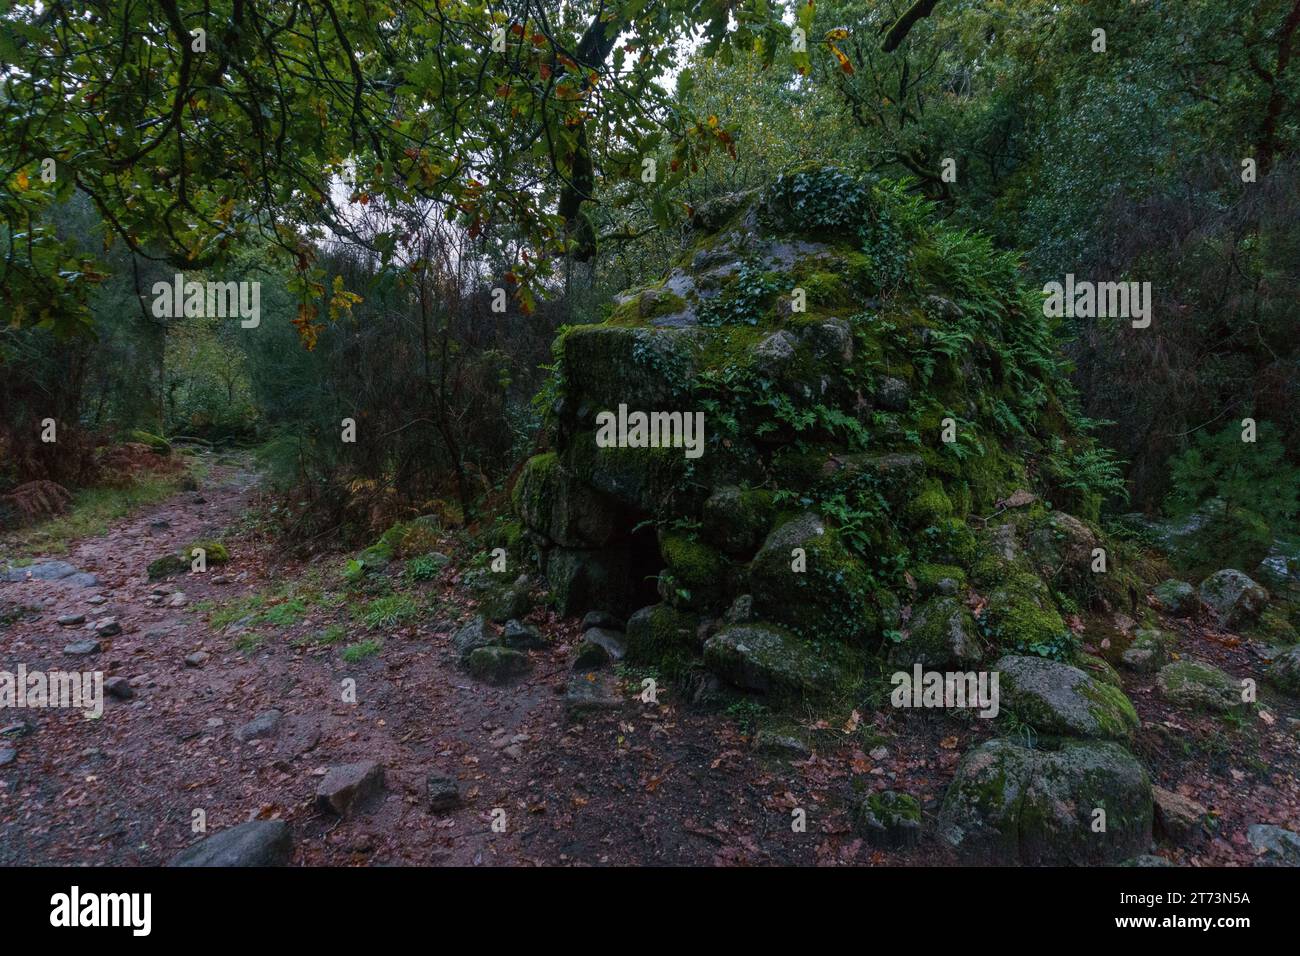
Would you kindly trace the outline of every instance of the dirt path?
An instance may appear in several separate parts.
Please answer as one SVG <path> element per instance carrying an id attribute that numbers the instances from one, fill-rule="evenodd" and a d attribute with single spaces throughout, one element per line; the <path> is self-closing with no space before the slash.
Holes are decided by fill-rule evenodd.
<path id="1" fill-rule="evenodd" d="M 385 635 L 381 653 L 350 665 L 335 647 L 295 646 L 294 637 L 323 627 L 331 612 L 313 613 L 249 652 L 237 650 L 229 634 L 212 631 L 195 604 L 226 601 L 291 579 L 302 567 L 268 565 L 257 543 L 231 530 L 249 508 L 255 488 L 250 474 L 218 466 L 201 493 L 183 493 L 73 547 L 63 560 L 98 577 L 98 586 L 83 587 L 60 580 L 0 584 L 0 600 L 29 609 L 0 634 L 0 670 L 95 670 L 130 680 L 132 700 L 107 699 L 102 720 L 58 709 L 6 711 L 3 744 L 16 750 L 14 761 L 0 770 L 0 864 L 159 864 L 195 840 L 190 821 L 202 809 L 210 833 L 258 816 L 288 819 L 296 832 L 295 864 L 427 864 L 812 861 L 854 848 L 846 816 L 814 809 L 826 801 L 783 765 L 765 765 L 751 755 L 733 721 L 719 716 L 680 712 L 667 692 L 658 706 L 641 704 L 629 691 L 624 709 L 576 723 L 567 719 L 562 698 L 577 633 L 538 613 L 553 646 L 532 653 L 533 671 L 523 682 L 500 688 L 476 682 L 455 665 L 449 642 L 459 620 L 435 615 Z M 368 758 L 386 767 L 386 796 L 378 806 L 342 821 L 316 811 L 313 797 L 325 768 Z M 220 569 L 153 584 L 144 572 L 150 560 L 205 537 L 224 537 L 233 559 Z M 431 771 L 458 777 L 464 804 L 447 814 L 426 810 L 426 778 Z M 69 658 L 62 650 L 105 616 L 122 628 L 89 657 Z M 237 729 L 272 708 L 284 715 L 275 737 L 240 742 Z M 792 833 L 789 812 L 796 802 L 810 809 L 809 833 Z M 494 834 L 489 824 L 495 807 L 505 810 L 507 830 Z M 344 679 L 356 680 L 357 703 L 343 702 Z M 57 618 L 84 613 L 85 625 L 61 628 Z M 210 655 L 201 667 L 187 666 L 185 659 L 198 651 Z"/>
<path id="2" fill-rule="evenodd" d="M 915 794 L 931 821 L 960 756 L 994 731 L 985 723 L 932 713 L 867 713 L 858 726 L 812 727 L 816 753 L 803 759 L 758 757 L 731 716 L 684 707 L 669 687 L 655 704 L 641 704 L 629 683 L 622 708 L 574 722 L 562 700 L 579 634 L 577 626 L 537 609 L 529 618 L 551 642 L 531 654 L 531 674 L 507 688 L 478 683 L 457 666 L 449 639 L 474 608 L 449 573 L 426 586 L 423 616 L 410 625 L 385 630 L 378 654 L 347 664 L 340 644 L 321 645 L 309 639 L 331 624 L 347 628 L 349 641 L 367 637 L 343 607 L 313 606 L 287 626 L 264 630 L 260 643 L 240 643 L 241 628 L 213 629 L 206 610 L 302 579 L 326 558 L 305 565 L 278 560 L 274 547 L 240 524 L 256 496 L 254 475 L 218 465 L 199 493 L 185 492 L 73 547 L 64 560 L 99 580 L 93 587 L 76 578 L 0 583 L 0 607 L 24 609 L 0 634 L 0 670 L 97 670 L 130 680 L 131 699 L 107 699 L 101 720 L 58 709 L 6 710 L 0 717 L 0 801 L 0 864 L 161 864 L 195 841 L 191 820 L 202 810 L 209 834 L 253 818 L 282 818 L 294 827 L 294 863 L 343 865 L 687 863 L 926 864 L 954 862 L 930 836 L 912 852 L 880 852 L 856 838 L 847 808 L 855 796 L 891 787 Z M 1299 749 L 1294 706 L 1233 738 L 1206 719 L 1171 714 L 1151 693 L 1149 677 L 1128 687 L 1144 721 L 1141 749 L 1157 783 L 1196 796 L 1216 812 L 1220 830 L 1194 850 L 1166 849 L 1179 863 L 1250 863 L 1243 829 L 1260 819 L 1294 827 L 1300 814 Z M 385 767 L 385 794 L 365 811 L 341 820 L 316 809 L 313 798 L 327 767 L 374 759 Z M 207 536 L 226 540 L 232 561 L 203 575 L 184 574 L 155 585 L 146 576 L 148 562 Z M 1230 670 L 1245 666 L 1248 647 L 1183 625 L 1180 641 Z M 458 778 L 463 803 L 449 812 L 429 810 L 426 780 L 431 772 Z M 283 715 L 273 736 L 241 742 L 239 729 L 273 708 Z M 98 638 L 100 652 L 69 658 L 66 644 Z M 88 626 L 115 617 L 121 633 L 96 638 Z M 806 833 L 790 827 L 796 807 L 807 811 Z M 505 811 L 505 833 L 490 829 L 496 809 Z M 61 627 L 58 617 L 79 613 L 86 623 Z M 356 703 L 344 702 L 343 687 L 355 680 Z M 185 661 L 198 651 L 209 655 L 199 667 Z"/>

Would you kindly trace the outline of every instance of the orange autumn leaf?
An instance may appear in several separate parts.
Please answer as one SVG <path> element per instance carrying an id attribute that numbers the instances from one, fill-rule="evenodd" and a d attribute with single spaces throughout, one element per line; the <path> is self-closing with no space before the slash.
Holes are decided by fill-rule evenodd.
<path id="1" fill-rule="evenodd" d="M 830 48 L 833 54 L 839 62 L 840 68 L 846 75 L 853 75 L 855 71 L 851 63 L 848 58 L 834 43 L 830 43 Z"/>

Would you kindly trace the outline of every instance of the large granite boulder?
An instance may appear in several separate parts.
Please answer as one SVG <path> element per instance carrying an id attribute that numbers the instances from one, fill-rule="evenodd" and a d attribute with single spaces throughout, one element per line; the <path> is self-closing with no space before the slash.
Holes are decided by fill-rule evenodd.
<path id="1" fill-rule="evenodd" d="M 1044 735 L 1100 739 L 1124 742 L 1130 741 L 1140 724 L 1135 709 L 1122 690 L 1094 678 L 1078 668 L 1059 662 L 1036 657 L 1007 656 L 997 661 L 1001 710 Z"/>
<path id="2" fill-rule="evenodd" d="M 1113 864 L 1144 852 L 1151 843 L 1153 815 L 1152 783 L 1143 767 L 1127 750 L 1114 743 L 1099 741 L 1067 741 L 1056 751 L 1032 750 L 1001 738 L 985 742 L 962 759 L 942 804 L 939 817 L 939 835 L 971 862 L 1034 865 Z"/>

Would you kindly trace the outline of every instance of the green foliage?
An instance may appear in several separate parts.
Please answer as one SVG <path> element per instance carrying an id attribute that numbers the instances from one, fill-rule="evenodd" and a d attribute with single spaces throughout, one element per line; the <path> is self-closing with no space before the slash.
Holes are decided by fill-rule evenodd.
<path id="1" fill-rule="evenodd" d="M 1276 533 L 1288 533 L 1294 530 L 1300 509 L 1300 467 L 1289 462 L 1276 430 L 1269 423 L 1259 423 L 1254 443 L 1242 441 L 1242 429 L 1234 423 L 1215 433 L 1198 432 L 1187 449 L 1171 461 L 1171 491 L 1165 504 L 1172 515 L 1180 516 L 1190 514 L 1211 498 L 1221 498 L 1231 507 L 1245 509 L 1261 516 Z"/>
<path id="2" fill-rule="evenodd" d="M 702 303 L 698 310 L 701 324 L 708 326 L 729 325 L 759 325 L 779 288 L 776 276 L 762 270 L 758 263 L 747 261 L 742 264 L 735 278 L 719 295 Z"/>
<path id="3" fill-rule="evenodd" d="M 380 639 L 367 639 L 348 646 L 342 651 L 341 656 L 344 662 L 351 664 L 361 661 L 377 654 L 382 649 L 383 643 Z"/>
<path id="4" fill-rule="evenodd" d="M 8 535 L 4 541 L 4 552 L 12 556 L 43 554 L 63 554 L 78 540 L 103 534 L 115 523 L 123 518 L 173 495 L 181 486 L 182 478 L 177 476 L 153 477 L 141 476 L 126 485 L 97 487 L 80 490 L 74 494 L 71 508 L 64 514 Z"/>
<path id="5" fill-rule="evenodd" d="M 393 594 L 374 599 L 362 608 L 359 613 L 359 620 L 366 627 L 372 629 L 393 627 L 410 621 L 418 615 L 419 608 L 413 599 L 403 594 Z"/>
<path id="6" fill-rule="evenodd" d="M 413 557 L 407 561 L 404 572 L 408 579 L 414 581 L 428 581 L 436 577 L 447 563 L 443 556 L 430 554 Z"/>
<path id="7" fill-rule="evenodd" d="M 728 717 L 735 721 L 742 733 L 746 735 L 752 735 L 771 715 L 769 708 L 761 702 L 750 698 L 740 698 L 729 703 L 725 711 Z"/>

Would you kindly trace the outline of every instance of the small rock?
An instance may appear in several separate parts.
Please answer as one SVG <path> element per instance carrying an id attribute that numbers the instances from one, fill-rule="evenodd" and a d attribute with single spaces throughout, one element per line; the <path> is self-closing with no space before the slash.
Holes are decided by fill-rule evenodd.
<path id="1" fill-rule="evenodd" d="M 855 819 L 858 830 L 870 845 L 885 849 L 896 849 L 916 846 L 920 843 L 921 827 L 921 805 L 915 796 L 885 791 L 867 796 L 856 808 Z"/>
<path id="2" fill-rule="evenodd" d="M 534 626 L 521 623 L 516 619 L 510 619 L 504 624 L 502 639 L 505 645 L 518 649 L 539 649 L 546 646 L 546 642 Z"/>
<path id="3" fill-rule="evenodd" d="M 466 667 L 473 676 L 490 684 L 503 684 L 527 672 L 531 667 L 531 663 L 525 653 L 511 648 L 496 646 L 488 646 L 474 649 L 465 660 Z"/>
<path id="4" fill-rule="evenodd" d="M 56 622 L 61 626 L 76 626 L 84 623 L 86 619 L 84 614 L 69 614 L 60 616 Z"/>
<path id="5" fill-rule="evenodd" d="M 1205 663 L 1191 660 L 1182 660 L 1165 666 L 1157 673 L 1156 686 L 1159 694 L 1173 704 L 1191 709 L 1209 710 L 1222 713 L 1247 708 L 1251 705 L 1242 698 L 1243 687 L 1241 683 L 1218 668 Z"/>
<path id="6" fill-rule="evenodd" d="M 455 808 L 460 805 L 460 784 L 455 777 L 449 777 L 445 774 L 431 773 L 426 781 L 426 790 L 429 796 L 429 808 L 434 813 L 444 813 Z"/>
<path id="7" fill-rule="evenodd" d="M 811 751 L 805 743 L 797 737 L 779 734 L 766 730 L 759 730 L 753 738 L 752 747 L 756 752 L 769 756 L 798 760 L 808 759 L 811 755 Z"/>
<path id="8" fill-rule="evenodd" d="M 6 766 L 13 763 L 16 760 L 17 752 L 14 747 L 0 747 L 0 767 Z"/>
<path id="9" fill-rule="evenodd" d="M 585 615 L 582 621 L 582 629 L 586 631 L 594 628 L 600 628 L 619 631 L 625 631 L 625 622 L 614 615 L 600 610 L 592 610 Z"/>
<path id="10" fill-rule="evenodd" d="M 737 596 L 725 614 L 724 619 L 727 623 L 738 624 L 750 623 L 756 620 L 753 596 L 749 594 L 742 594 Z"/>
<path id="11" fill-rule="evenodd" d="M 364 761 L 357 763 L 330 768 L 318 788 L 316 800 L 318 809 L 344 816 L 364 802 L 382 791 L 384 784 L 384 770 L 376 761 Z"/>
<path id="12" fill-rule="evenodd" d="M 101 595 L 95 595 L 88 599 L 87 603 L 93 606 L 100 606 L 106 603 L 107 599 Z"/>
<path id="13" fill-rule="evenodd" d="M 622 661 L 626 654 L 626 643 L 623 633 L 603 628 L 590 628 L 584 635 L 584 643 L 597 646 L 606 652 L 608 659 L 616 663 Z"/>
<path id="14" fill-rule="evenodd" d="M 446 812 L 458 806 L 461 800 L 458 781 L 453 777 L 435 773 L 430 773 L 427 779 L 427 792 L 429 804 L 429 809 L 433 812 Z"/>
<path id="15" fill-rule="evenodd" d="M 903 412 L 908 409 L 911 396 L 911 389 L 907 382 L 899 378 L 885 377 L 880 383 L 874 395 L 876 405 L 881 409 L 888 412 Z"/>
<path id="16" fill-rule="evenodd" d="M 112 617 L 100 619 L 94 622 L 93 627 L 96 634 L 102 637 L 110 637 L 121 633 L 121 627 L 116 618 Z"/>
<path id="17" fill-rule="evenodd" d="M 236 730 L 235 735 L 238 740 L 245 742 L 274 736 L 278 730 L 283 716 L 281 711 L 277 709 L 272 709 L 260 714 Z"/>
<path id="18" fill-rule="evenodd" d="M 1247 838 L 1256 854 L 1255 866 L 1286 867 L 1300 866 L 1300 835 L 1277 826 L 1262 824 L 1255 824 L 1248 827 Z"/>
<path id="19" fill-rule="evenodd" d="M 1221 627 L 1234 630 L 1248 627 L 1257 622 L 1269 599 L 1268 592 L 1241 571 L 1229 568 L 1213 573 L 1201 583 L 1199 594 L 1201 599 L 1210 609 Z"/>
<path id="20" fill-rule="evenodd" d="M 1154 588 L 1153 595 L 1159 608 L 1169 614 L 1178 617 L 1188 617 L 1194 615 L 1201 605 L 1200 599 L 1192 585 L 1186 582 L 1168 578 Z"/>
<path id="21" fill-rule="evenodd" d="M 196 668 L 201 667 L 210 659 L 210 655 L 204 651 L 199 651 L 189 655 L 184 658 L 184 662 L 187 667 Z"/>
<path id="22" fill-rule="evenodd" d="M 1175 843 L 1185 843 L 1199 832 L 1208 811 L 1205 807 L 1194 800 L 1177 793 L 1155 786 L 1153 790 L 1154 810 L 1154 820 L 1157 831 Z"/>
<path id="23" fill-rule="evenodd" d="M 116 676 L 106 680 L 104 684 L 104 688 L 110 696 L 122 700 L 127 700 L 131 699 L 136 695 L 127 678 L 120 676 Z"/>
<path id="24" fill-rule="evenodd" d="M 567 684 L 565 698 L 566 709 L 570 716 L 577 716 L 588 712 L 619 709 L 623 703 L 618 680 L 614 675 L 602 672 L 586 672 L 573 675 Z"/>
<path id="25" fill-rule="evenodd" d="M 452 646 L 462 659 L 468 658 L 471 653 L 477 649 L 489 646 L 496 642 L 496 638 L 490 626 L 484 617 L 478 617 L 458 630 L 451 640 Z"/>
<path id="26" fill-rule="evenodd" d="M 292 855 L 293 841 L 289 825 L 283 820 L 255 820 L 219 832 L 204 839 L 178 854 L 168 865 L 174 867 L 263 867 L 287 865 Z"/>
<path id="27" fill-rule="evenodd" d="M 594 643 L 584 640 L 578 647 L 573 666 L 574 671 L 589 671 L 602 669 L 608 665 L 610 661 L 609 653 L 602 647 Z"/>
<path id="28" fill-rule="evenodd" d="M 1132 644 L 1121 654 L 1121 662 L 1128 668 L 1140 673 L 1153 673 L 1169 662 L 1170 650 L 1175 642 L 1174 634 L 1155 628 L 1144 628 L 1136 631 Z"/>
<path id="29" fill-rule="evenodd" d="M 96 640 L 84 640 L 71 643 L 64 647 L 64 653 L 73 656 L 84 656 L 97 653 L 102 650 L 102 646 L 100 642 Z"/>
<path id="30" fill-rule="evenodd" d="M 26 567 L 0 571 L 0 581 L 19 582 L 30 579 L 44 581 L 63 580 L 77 573 L 76 568 L 67 562 L 50 560 L 35 563 Z"/>
<path id="31" fill-rule="evenodd" d="M 188 603 L 188 599 L 185 593 L 177 591 L 173 594 L 167 602 L 168 607 L 183 607 Z"/>
<path id="32" fill-rule="evenodd" d="M 778 330 L 765 337 L 754 349 L 754 356 L 765 364 L 780 368 L 794 359 L 798 343 L 792 334 L 785 330 Z"/>

